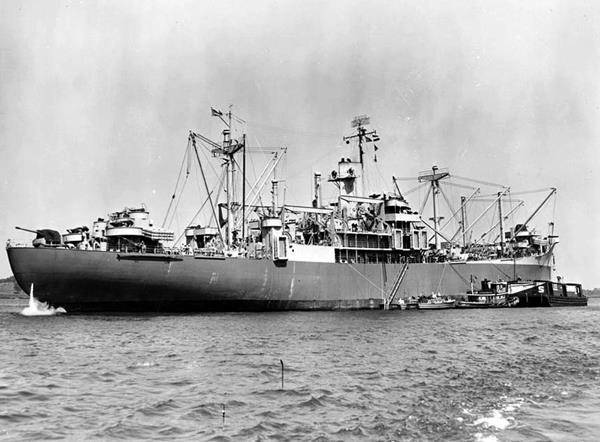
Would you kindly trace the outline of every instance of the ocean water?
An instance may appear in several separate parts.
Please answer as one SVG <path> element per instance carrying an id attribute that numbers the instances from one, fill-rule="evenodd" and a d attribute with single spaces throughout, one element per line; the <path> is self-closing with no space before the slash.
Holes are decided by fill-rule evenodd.
<path id="1" fill-rule="evenodd" d="M 21 316 L 27 302 L 5 301 L 0 306 L 0 440 L 257 440 L 347 440 L 566 441 L 599 440 L 600 428 L 600 300 L 591 299 L 589 307 L 473 310 L 251 313 L 166 315 L 95 315 Z M 283 389 L 280 359 L 284 365 Z"/>

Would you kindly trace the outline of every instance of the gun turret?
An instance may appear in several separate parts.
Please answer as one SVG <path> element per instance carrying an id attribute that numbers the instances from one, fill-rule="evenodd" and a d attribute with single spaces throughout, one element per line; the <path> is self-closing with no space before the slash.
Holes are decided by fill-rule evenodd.
<path id="1" fill-rule="evenodd" d="M 33 233 L 37 235 L 32 243 L 34 247 L 41 247 L 39 246 L 52 247 L 62 245 L 62 237 L 59 232 L 51 229 L 44 229 L 36 230 L 18 227 L 15 227 L 16 229 Z"/>

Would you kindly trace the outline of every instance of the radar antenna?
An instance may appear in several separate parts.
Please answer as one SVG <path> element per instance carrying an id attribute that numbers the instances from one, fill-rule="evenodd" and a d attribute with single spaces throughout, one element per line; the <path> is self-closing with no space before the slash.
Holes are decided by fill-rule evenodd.
<path id="1" fill-rule="evenodd" d="M 348 145 L 351 140 L 356 138 L 358 139 L 359 159 L 361 170 L 362 191 L 365 192 L 364 155 L 364 143 L 375 142 L 380 140 L 380 139 L 375 130 L 367 131 L 366 125 L 370 124 L 370 118 L 366 115 L 359 115 L 354 118 L 351 123 L 351 127 L 356 128 L 356 133 L 352 135 L 343 137 L 343 139 Z M 377 145 L 373 149 L 378 150 Z"/>

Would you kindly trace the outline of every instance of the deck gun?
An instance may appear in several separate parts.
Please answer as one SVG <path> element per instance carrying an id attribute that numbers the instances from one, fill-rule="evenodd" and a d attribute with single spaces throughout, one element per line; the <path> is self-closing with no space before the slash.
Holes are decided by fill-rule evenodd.
<path id="1" fill-rule="evenodd" d="M 34 239 L 32 243 L 34 247 L 54 247 L 62 245 L 62 236 L 58 231 L 50 229 L 44 229 L 36 230 L 24 228 L 16 226 L 15 229 L 37 234 L 36 238 Z"/>

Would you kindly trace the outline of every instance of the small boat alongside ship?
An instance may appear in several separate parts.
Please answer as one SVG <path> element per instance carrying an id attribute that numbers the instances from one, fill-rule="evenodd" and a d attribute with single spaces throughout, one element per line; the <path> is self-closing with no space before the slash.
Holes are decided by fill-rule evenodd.
<path id="1" fill-rule="evenodd" d="M 508 307 L 555 307 L 578 306 L 587 306 L 588 300 L 584 294 L 581 285 L 576 283 L 566 283 L 559 281 L 538 280 L 534 281 L 507 281 L 490 282 L 484 279 L 481 291 L 472 290 L 461 296 L 457 303 L 457 308 L 485 308 Z"/>
<path id="2" fill-rule="evenodd" d="M 411 296 L 405 300 L 404 301 L 404 306 L 406 310 L 411 310 L 420 308 L 419 307 L 419 302 L 418 298 L 414 296 Z"/>
<path id="3" fill-rule="evenodd" d="M 567 283 L 560 281 L 537 280 L 529 282 L 525 281 L 510 282 L 509 289 L 510 296 L 517 298 L 519 307 L 575 307 L 588 305 L 588 299 L 583 292 L 581 284 L 575 283 Z"/>
<path id="4" fill-rule="evenodd" d="M 455 300 L 450 298 L 434 294 L 428 298 L 421 298 L 418 303 L 418 309 L 423 310 L 432 310 L 449 309 L 455 307 Z"/>

